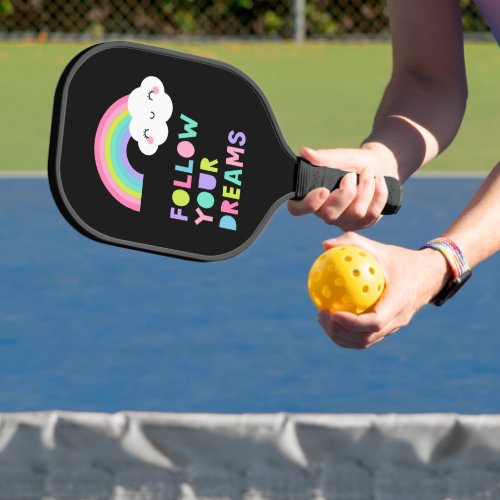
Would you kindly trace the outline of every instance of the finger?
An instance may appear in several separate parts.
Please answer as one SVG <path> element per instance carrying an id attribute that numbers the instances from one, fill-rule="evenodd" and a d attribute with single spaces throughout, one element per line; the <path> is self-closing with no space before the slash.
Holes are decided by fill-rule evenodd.
<path id="1" fill-rule="evenodd" d="M 388 196 L 388 190 L 387 185 L 383 176 L 377 175 L 374 180 L 375 182 L 375 187 L 372 202 L 367 211 L 365 219 L 366 223 L 372 225 L 376 223 L 382 217 L 381 214 L 387 202 Z"/>
<path id="2" fill-rule="evenodd" d="M 391 287 L 387 287 L 383 293 L 381 298 L 374 308 L 372 312 L 357 315 L 347 312 L 339 312 L 335 314 L 334 320 L 338 327 L 350 332 L 365 335 L 374 336 L 374 338 L 383 337 L 390 333 L 395 331 L 405 323 L 400 316 L 400 311 L 401 297 L 391 291 Z"/>
<path id="3" fill-rule="evenodd" d="M 385 178 L 381 175 L 371 177 L 361 180 L 369 169 L 364 169 L 360 175 L 360 181 L 358 185 L 358 195 L 351 205 L 346 209 L 342 216 L 338 218 L 336 224 L 345 231 L 351 231 L 368 228 L 374 225 L 383 217 L 381 214 L 387 202 L 388 196 L 388 190 Z"/>
<path id="4" fill-rule="evenodd" d="M 385 339 L 383 336 L 373 341 L 370 341 L 369 345 L 368 343 L 366 347 L 366 348 L 370 348 L 379 343 Z"/>
<path id="5" fill-rule="evenodd" d="M 328 311 L 321 311 L 318 315 L 318 321 L 324 330 L 331 339 L 343 347 L 347 347 L 361 349 L 366 346 L 366 338 L 368 334 L 365 336 L 358 334 L 354 334 L 339 326 L 335 321 L 336 313 L 331 313 Z"/>
<path id="6" fill-rule="evenodd" d="M 341 347 L 349 349 L 353 349 L 360 350 L 364 348 L 358 345 L 351 342 L 348 342 L 338 338 L 328 335 L 331 340 L 336 344 Z"/>
<path id="7" fill-rule="evenodd" d="M 367 229 L 371 227 L 377 223 L 383 216 L 380 216 L 374 219 L 366 217 L 361 219 L 354 220 L 350 222 L 343 222 L 344 219 L 337 221 L 337 226 L 341 229 L 345 231 L 354 231 Z"/>
<path id="8" fill-rule="evenodd" d="M 329 338 L 335 343 L 340 346 L 345 348 L 356 349 L 361 349 L 363 348 L 358 341 L 351 339 L 351 338 L 340 335 L 329 326 L 323 326 L 323 329 Z"/>
<path id="9" fill-rule="evenodd" d="M 360 332 L 346 329 L 343 325 L 342 321 L 337 320 L 343 316 L 360 318 L 350 313 L 332 313 L 323 309 L 318 315 L 318 320 L 325 332 L 334 342 L 343 347 L 359 349 L 366 349 L 382 341 L 387 336 L 395 332 L 400 328 L 391 329 L 389 333 L 377 331 L 378 332 L 364 331 Z"/>
<path id="10" fill-rule="evenodd" d="M 329 197 L 325 200 L 323 204 L 315 213 L 326 221 L 329 224 L 334 224 L 337 220 L 349 206 L 356 197 L 357 185 L 357 178 L 355 173 L 346 174 L 341 181 L 339 188 L 332 192 Z"/>
<path id="11" fill-rule="evenodd" d="M 359 173 L 359 179 L 356 191 L 356 195 L 354 199 L 344 212 L 343 217 L 346 223 L 353 221 L 362 221 L 367 214 L 369 208 L 373 201 L 375 190 L 375 181 L 372 167 L 366 167 Z"/>
<path id="12" fill-rule="evenodd" d="M 366 348 L 372 347 L 373 346 L 379 343 L 386 338 L 394 333 L 399 330 L 399 328 L 395 328 L 392 332 L 384 334 L 380 334 L 382 333 L 372 335 L 367 338 L 366 339 Z"/>
<path id="13" fill-rule="evenodd" d="M 400 328 L 396 328 L 390 332 L 386 334 L 386 338 L 388 336 L 394 335 L 393 334 L 400 330 Z"/>
<path id="14" fill-rule="evenodd" d="M 341 329 L 337 329 L 333 330 L 325 330 L 328 336 L 337 343 L 341 343 L 346 347 L 358 349 L 365 349 L 383 340 L 384 336 L 380 335 L 368 335 L 362 334 L 360 335 L 347 332 Z"/>
<path id="15" fill-rule="evenodd" d="M 307 147 L 302 147 L 299 151 L 299 156 L 305 159 L 313 164 L 313 165 L 320 166 L 319 163 L 322 163 L 322 155 L 318 155 L 317 150 Z"/>
<path id="16" fill-rule="evenodd" d="M 329 328 L 330 326 L 332 313 L 331 313 L 327 310 L 320 310 L 317 317 L 319 324 L 324 328 Z"/>
<path id="17" fill-rule="evenodd" d="M 375 334 L 370 331 L 358 331 L 352 330 L 345 328 L 342 323 L 337 321 L 337 312 L 330 322 L 331 328 L 339 337 L 356 343 L 360 345 L 365 345 L 370 338 Z"/>
<path id="18" fill-rule="evenodd" d="M 360 164 L 360 160 L 363 160 L 364 152 L 357 149 L 342 148 L 328 149 L 313 149 L 306 147 L 304 147 L 299 150 L 299 155 L 316 165 L 340 168 L 344 167 L 357 172 L 361 169 Z"/>
<path id="19" fill-rule="evenodd" d="M 352 231 L 349 231 L 337 237 L 326 240 L 322 242 L 322 246 L 326 249 L 332 248 L 336 246 L 349 245 L 363 246 L 367 251 L 371 241 L 367 238 Z"/>
<path id="20" fill-rule="evenodd" d="M 348 312 L 337 312 L 334 321 L 337 327 L 354 334 L 368 335 L 381 332 L 380 331 L 384 328 L 385 324 L 383 320 L 377 313 L 373 312 L 358 315 Z"/>
<path id="21" fill-rule="evenodd" d="M 333 318 L 330 331 L 336 338 L 348 343 L 356 345 L 360 349 L 366 349 L 378 343 L 386 337 L 384 336 L 391 334 L 385 334 L 381 332 L 369 333 L 371 332 L 356 332 L 348 331 L 338 324 L 337 324 Z"/>
<path id="22" fill-rule="evenodd" d="M 369 334 L 357 334 L 346 330 L 334 324 L 331 324 L 328 333 L 330 337 L 337 339 L 343 342 L 359 349 L 363 349 L 367 346 Z"/>
<path id="23" fill-rule="evenodd" d="M 411 306 L 412 298 L 407 296 L 400 290 L 394 289 L 388 284 L 385 289 L 380 300 L 373 309 L 373 314 L 377 314 L 378 320 L 379 332 L 385 336 L 393 333 L 397 331 L 408 324 L 415 313 L 418 310 Z"/>
<path id="24" fill-rule="evenodd" d="M 314 190 L 307 194 L 305 198 L 299 201 L 293 200 L 288 201 L 288 209 L 290 214 L 296 216 L 304 215 L 315 212 L 320 208 L 329 196 L 331 194 L 327 188 L 319 188 Z"/>

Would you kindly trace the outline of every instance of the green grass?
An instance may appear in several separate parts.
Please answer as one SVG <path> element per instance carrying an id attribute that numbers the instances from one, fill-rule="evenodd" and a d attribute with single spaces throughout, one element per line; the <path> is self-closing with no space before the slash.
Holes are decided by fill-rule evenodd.
<path id="1" fill-rule="evenodd" d="M 250 75 L 261 87 L 269 98 L 284 134 L 291 147 L 296 150 L 302 145 L 314 147 L 356 147 L 370 130 L 372 118 L 391 70 L 390 47 L 389 43 L 308 43 L 304 45 L 289 43 L 199 43 L 195 44 L 168 44 L 171 48 L 225 61 L 238 67 Z M 2 43 L 0 47 L 0 170 L 36 171 L 45 170 L 46 166 L 53 94 L 58 78 L 66 63 L 87 45 L 63 43 Z M 435 170 L 488 170 L 500 157 L 497 144 L 500 125 L 498 83 L 500 79 L 500 61 L 496 45 L 492 43 L 468 43 L 466 53 L 469 81 L 469 104 L 462 128 L 454 143 L 445 153 L 425 168 Z"/>

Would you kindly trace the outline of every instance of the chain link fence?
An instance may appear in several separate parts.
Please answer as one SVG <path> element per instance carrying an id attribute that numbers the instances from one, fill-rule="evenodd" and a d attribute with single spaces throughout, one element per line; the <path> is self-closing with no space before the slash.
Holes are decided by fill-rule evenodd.
<path id="1" fill-rule="evenodd" d="M 150 0 L 143 1 L 137 0 L 120 1 L 116 0 L 96 1 L 92 0 L 0 0 L 0 37 L 31 38 L 85 37 L 108 38 L 116 36 L 139 37 L 166 37 L 181 36 L 195 38 L 223 37 L 299 39 L 310 38 L 334 38 L 348 35 L 369 36 L 385 36 L 388 32 L 388 22 L 385 12 L 385 2 L 378 0 Z M 471 0 L 462 0 L 463 23 L 466 32 L 483 33 L 489 31 Z"/>

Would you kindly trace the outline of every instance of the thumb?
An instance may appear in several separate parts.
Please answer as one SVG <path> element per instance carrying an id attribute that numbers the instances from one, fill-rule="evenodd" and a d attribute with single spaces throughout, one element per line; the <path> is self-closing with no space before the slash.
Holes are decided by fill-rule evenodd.
<path id="1" fill-rule="evenodd" d="M 348 245 L 353 245 L 362 247 L 369 251 L 370 251 L 370 240 L 354 232 L 347 232 L 335 238 L 329 239 L 323 242 L 322 245 L 326 250 L 337 246 Z"/>
<path id="2" fill-rule="evenodd" d="M 300 156 L 301 156 L 313 164 L 319 166 L 324 166 L 340 168 L 344 167 L 358 172 L 364 163 L 364 152 L 359 150 L 342 148 L 330 149 L 321 149 L 317 150 L 306 147 L 302 147 L 299 151 Z"/>

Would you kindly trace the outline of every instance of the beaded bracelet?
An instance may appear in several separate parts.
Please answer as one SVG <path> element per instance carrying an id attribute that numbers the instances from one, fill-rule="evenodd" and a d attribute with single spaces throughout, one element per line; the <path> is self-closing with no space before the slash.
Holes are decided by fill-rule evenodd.
<path id="1" fill-rule="evenodd" d="M 470 268 L 460 248 L 451 240 L 447 238 L 436 238 L 425 244 L 422 248 L 431 248 L 440 252 L 446 259 L 451 269 L 454 279 L 462 275 L 470 269 Z"/>

